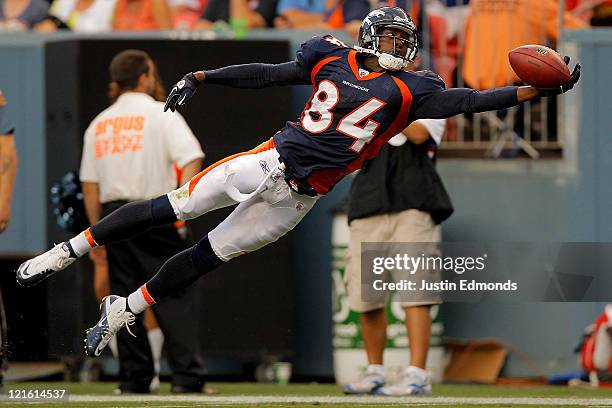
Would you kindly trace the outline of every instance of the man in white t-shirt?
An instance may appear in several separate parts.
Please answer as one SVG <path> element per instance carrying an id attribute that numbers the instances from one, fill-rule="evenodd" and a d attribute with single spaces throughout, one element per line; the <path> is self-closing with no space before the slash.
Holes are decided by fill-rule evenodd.
<path id="1" fill-rule="evenodd" d="M 156 86 L 155 65 L 144 51 L 128 50 L 116 55 L 110 65 L 111 97 L 115 102 L 96 117 L 86 131 L 80 173 L 89 221 L 93 224 L 104 216 L 129 202 L 153 198 L 190 180 L 200 169 L 204 155 L 196 138 L 180 114 L 163 115 L 163 104 L 152 97 Z M 175 226 L 171 224 L 152 229 L 136 237 L 125 240 L 118 244 L 107 245 L 110 286 L 111 291 L 128 294 L 137 288 L 142 280 L 149 278 L 168 258 L 190 246 L 179 235 Z M 166 339 L 168 360 L 173 371 L 172 392 L 198 392 L 202 390 L 204 369 L 199 349 L 198 330 L 198 319 L 176 319 L 177 315 L 194 312 L 198 296 L 186 290 L 153 310 Z M 143 320 L 139 319 L 131 330 L 138 336 L 133 338 L 126 333 L 117 337 L 120 365 L 120 392 L 144 393 L 149 391 L 149 386 L 154 375 L 153 362 Z M 181 178 L 177 180 L 176 168 L 180 169 Z"/>

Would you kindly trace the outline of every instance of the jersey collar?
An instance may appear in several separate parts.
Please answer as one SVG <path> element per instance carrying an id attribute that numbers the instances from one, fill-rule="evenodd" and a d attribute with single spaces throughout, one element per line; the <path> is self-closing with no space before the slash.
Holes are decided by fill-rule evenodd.
<path id="1" fill-rule="evenodd" d="M 372 72 L 364 77 L 359 76 L 359 70 L 357 62 L 357 52 L 353 50 L 348 53 L 348 61 L 352 71 L 354 75 L 357 79 L 361 81 L 366 80 L 370 80 L 378 77 L 384 74 L 385 71 L 376 72 Z"/>

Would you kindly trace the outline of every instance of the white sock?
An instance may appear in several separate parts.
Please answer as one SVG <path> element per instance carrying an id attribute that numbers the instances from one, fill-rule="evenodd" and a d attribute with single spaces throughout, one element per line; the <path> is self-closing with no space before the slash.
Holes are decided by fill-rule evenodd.
<path id="1" fill-rule="evenodd" d="M 93 238 L 88 228 L 87 229 L 71 239 L 69 241 L 72 248 L 75 254 L 79 257 L 88 253 L 93 247 L 98 245 Z"/>
<path id="2" fill-rule="evenodd" d="M 155 303 L 154 299 L 150 295 L 146 287 L 146 285 L 142 285 L 141 287 L 129 295 L 127 301 L 129 309 L 135 314 L 139 314 Z"/>
<path id="3" fill-rule="evenodd" d="M 148 331 L 147 334 L 151 349 L 154 362 L 155 372 L 156 375 L 159 375 L 160 371 L 160 364 L 163 346 L 164 340 L 164 335 L 159 327 Z"/>
<path id="4" fill-rule="evenodd" d="M 405 373 L 410 372 L 417 375 L 421 378 L 424 379 L 428 378 L 428 374 L 427 371 L 421 368 L 411 365 L 407 366 L 409 367 L 405 367 L 404 371 Z"/>
<path id="5" fill-rule="evenodd" d="M 384 377 L 385 375 L 385 370 L 384 365 L 378 364 L 369 364 L 367 367 L 366 373 L 369 374 L 374 374 L 379 375 Z"/>

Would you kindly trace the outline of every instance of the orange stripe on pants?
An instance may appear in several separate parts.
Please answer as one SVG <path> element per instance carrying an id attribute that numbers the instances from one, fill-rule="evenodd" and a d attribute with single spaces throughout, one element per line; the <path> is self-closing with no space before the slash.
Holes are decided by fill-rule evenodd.
<path id="1" fill-rule="evenodd" d="M 274 148 L 275 146 L 273 138 L 271 138 L 267 141 L 262 143 L 253 149 L 248 151 L 235 154 L 227 157 L 213 164 L 202 171 L 192 178 L 189 184 L 189 195 L 191 195 L 193 191 L 200 179 L 213 169 L 224 163 L 225 163 L 237 157 L 248 155 L 255 154 Z"/>

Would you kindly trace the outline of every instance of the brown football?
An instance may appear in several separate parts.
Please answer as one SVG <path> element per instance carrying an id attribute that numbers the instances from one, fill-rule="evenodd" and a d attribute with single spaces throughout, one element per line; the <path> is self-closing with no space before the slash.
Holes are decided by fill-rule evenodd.
<path id="1" fill-rule="evenodd" d="M 570 77 L 570 72 L 561 55 L 554 50 L 545 46 L 539 45 L 524 45 L 511 50 L 508 55 L 510 64 L 514 71 L 521 80 L 531 86 L 542 88 L 547 88 L 559 86 L 568 81 Z"/>

